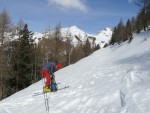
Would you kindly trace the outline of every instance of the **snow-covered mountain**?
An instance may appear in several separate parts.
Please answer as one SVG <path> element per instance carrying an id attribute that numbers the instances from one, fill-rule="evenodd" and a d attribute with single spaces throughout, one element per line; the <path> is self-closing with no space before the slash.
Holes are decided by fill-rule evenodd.
<path id="1" fill-rule="evenodd" d="M 130 44 L 126 42 L 120 45 L 108 46 L 107 48 L 101 49 L 95 52 L 91 55 L 85 58 L 74 64 L 64 68 L 60 70 L 55 73 L 56 79 L 59 88 L 69 85 L 70 87 L 66 89 L 57 91 L 56 93 L 47 94 L 47 98 L 49 105 L 49 113 L 150 113 L 150 77 L 150 31 L 149 31 L 133 36 L 134 38 Z M 43 84 L 42 80 L 7 98 L 0 102 L 0 113 L 45 113 L 45 104 L 44 95 L 32 96 L 35 92 L 42 91 Z"/>
<path id="2" fill-rule="evenodd" d="M 102 49 L 106 43 L 108 44 L 112 36 L 112 29 L 108 28 L 106 28 L 104 29 L 98 33 L 95 37 L 96 37 L 96 43 L 98 43 Z"/>
<path id="3" fill-rule="evenodd" d="M 86 42 L 86 41 L 88 38 L 91 43 L 92 44 L 96 44 L 96 45 L 99 44 L 102 49 L 106 43 L 108 44 L 111 38 L 113 30 L 112 32 L 112 29 L 108 28 L 106 28 L 99 32 L 95 35 L 92 35 L 85 32 L 80 29 L 76 26 L 70 26 L 72 27 L 62 28 L 61 29 L 61 34 L 64 39 L 65 42 L 66 39 L 64 38 L 68 37 L 71 38 L 72 42 L 72 45 L 76 46 L 76 44 L 81 43 L 82 43 L 82 44 Z M 48 31 L 43 33 L 35 32 L 34 31 L 33 38 L 34 39 L 37 44 L 41 38 L 42 39 L 44 37 L 49 37 L 50 34 L 51 36 L 54 32 L 54 30 L 50 31 L 50 32 Z M 3 40 L 6 42 L 10 40 L 13 40 L 18 39 L 18 33 L 17 30 L 15 34 L 14 32 L 12 36 L 12 33 L 8 33 L 4 34 L 9 38 L 7 40 Z M 91 45 L 94 46 L 95 46 L 95 45 Z"/>
<path id="4" fill-rule="evenodd" d="M 91 43 L 94 41 L 95 41 L 95 43 L 100 45 L 102 49 L 102 47 L 107 43 L 108 45 L 108 43 L 111 38 L 112 34 L 112 30 L 109 28 L 107 28 L 101 31 L 96 35 L 92 35 L 85 32 L 80 29 L 76 26 L 70 26 L 72 27 L 62 28 L 61 27 L 61 31 L 62 37 L 67 37 L 69 36 L 72 40 L 73 45 L 75 45 L 80 42 L 83 43 L 85 43 L 87 39 L 88 38 Z M 33 36 L 35 39 L 36 37 L 36 42 L 38 42 L 38 39 L 43 37 L 49 34 L 47 33 L 41 33 L 35 32 Z M 53 32 L 55 31 L 50 31 Z"/>
<path id="5" fill-rule="evenodd" d="M 61 31 L 63 37 L 64 35 L 64 37 L 68 35 L 67 33 L 71 33 L 69 34 L 74 38 L 76 37 L 74 36 L 78 36 L 79 37 L 81 41 L 85 41 L 87 38 L 87 36 L 91 36 L 89 34 L 81 30 L 76 26 L 72 26 L 67 28 L 62 28 Z M 76 40 L 74 40 L 74 41 L 75 41 Z"/>

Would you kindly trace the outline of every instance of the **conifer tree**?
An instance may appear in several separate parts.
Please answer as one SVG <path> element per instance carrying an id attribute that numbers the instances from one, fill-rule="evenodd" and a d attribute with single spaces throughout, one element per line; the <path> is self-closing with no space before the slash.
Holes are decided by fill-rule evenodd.
<path id="1" fill-rule="evenodd" d="M 130 43 L 132 39 L 132 32 L 131 23 L 129 19 L 128 20 L 126 24 L 126 36 L 129 41 Z"/>
<path id="2" fill-rule="evenodd" d="M 78 60 L 77 57 L 79 53 L 77 52 L 79 52 L 77 48 L 74 47 L 72 50 L 71 57 L 71 63 L 74 63 Z"/>
<path id="3" fill-rule="evenodd" d="M 136 5 L 137 5 L 141 8 L 139 13 L 141 21 L 141 23 L 140 23 L 144 31 L 146 31 L 148 28 L 149 20 L 148 20 L 150 16 L 150 0 L 136 0 Z"/>
<path id="4" fill-rule="evenodd" d="M 105 49 L 108 45 L 109 44 L 105 43 L 104 47 Z"/>
<path id="5" fill-rule="evenodd" d="M 100 49 L 100 45 L 98 43 L 95 47 L 94 51 L 95 49 L 95 51 Z"/>
<path id="6" fill-rule="evenodd" d="M 34 46 L 33 45 L 33 41 L 32 37 L 33 33 L 28 30 L 28 26 L 26 23 L 24 27 L 21 31 L 20 29 L 19 36 L 20 36 L 15 47 L 18 47 L 16 48 L 15 48 L 16 54 L 13 56 L 17 59 L 12 59 L 17 61 L 12 61 L 14 66 L 13 70 L 16 74 L 15 80 L 16 84 L 15 83 L 16 87 L 16 91 L 20 90 L 30 85 L 32 81 L 31 71 L 32 67 L 33 59 L 33 50 Z"/>
<path id="7" fill-rule="evenodd" d="M 91 54 L 91 45 L 88 38 L 87 38 L 84 48 L 85 55 L 86 57 Z"/>
<path id="8" fill-rule="evenodd" d="M 114 45 L 115 42 L 116 44 L 117 40 L 117 28 L 115 27 L 113 31 L 112 36 L 110 42 L 110 44 Z"/>
<path id="9" fill-rule="evenodd" d="M 134 33 L 136 30 L 136 18 L 134 17 L 132 17 L 131 22 L 131 28 Z"/>
<path id="10" fill-rule="evenodd" d="M 117 41 L 120 45 L 120 43 L 126 41 L 127 40 L 125 36 L 125 27 L 122 20 L 120 20 L 119 24 L 118 22 L 117 31 Z"/>
<path id="11" fill-rule="evenodd" d="M 139 13 L 137 16 L 136 22 L 135 26 L 136 24 L 136 33 L 140 33 L 142 29 L 142 24 L 141 15 Z"/>

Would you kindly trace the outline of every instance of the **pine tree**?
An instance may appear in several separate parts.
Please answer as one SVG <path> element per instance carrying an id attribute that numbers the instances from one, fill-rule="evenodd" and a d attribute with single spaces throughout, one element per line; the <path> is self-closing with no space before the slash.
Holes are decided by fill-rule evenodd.
<path id="1" fill-rule="evenodd" d="M 136 21 L 135 17 L 132 17 L 131 22 L 131 28 L 134 33 L 136 30 Z"/>
<path id="2" fill-rule="evenodd" d="M 139 13 L 141 21 L 141 23 L 140 23 L 142 27 L 144 30 L 145 32 L 148 28 L 148 26 L 149 20 L 148 20 L 150 16 L 150 0 L 136 0 L 136 5 L 137 5 L 141 8 Z"/>
<path id="3" fill-rule="evenodd" d="M 148 28 L 148 21 L 145 9 L 142 9 L 140 13 L 142 22 L 142 26 L 145 32 Z"/>
<path id="4" fill-rule="evenodd" d="M 142 29 L 142 24 L 141 20 L 142 22 L 140 14 L 137 15 L 136 24 L 135 23 L 136 27 L 136 33 L 140 33 Z"/>
<path id="5" fill-rule="evenodd" d="M 95 49 L 95 51 L 100 49 L 100 45 L 98 43 L 95 47 L 94 51 Z"/>
<path id="6" fill-rule="evenodd" d="M 86 56 L 90 55 L 92 50 L 91 49 L 91 45 L 88 38 L 87 38 L 84 48 L 85 56 L 88 57 Z"/>
<path id="7" fill-rule="evenodd" d="M 17 64 L 18 64 L 19 60 L 19 45 L 18 47 L 19 43 L 19 42 L 15 40 L 10 42 L 11 44 L 10 48 L 11 46 L 11 50 L 10 54 L 11 52 L 10 61 L 10 68 L 9 68 L 11 73 L 9 74 L 10 76 L 7 81 L 9 87 L 10 87 L 9 92 L 10 93 L 6 95 L 8 96 L 16 92 L 17 90 L 18 92 L 18 83 L 16 82 L 20 81 L 18 79 L 18 72 L 19 68 Z"/>
<path id="8" fill-rule="evenodd" d="M 116 44 L 117 40 L 117 28 L 115 27 L 113 31 L 112 36 L 110 42 L 110 44 L 114 45 L 115 42 Z"/>
<path id="9" fill-rule="evenodd" d="M 150 26 L 150 4 L 147 9 L 146 15 L 147 15 L 148 22 L 148 26 Z M 150 29 L 149 27 L 148 29 Z"/>
<path id="10" fill-rule="evenodd" d="M 132 35 L 132 32 L 131 23 L 129 19 L 128 20 L 126 24 L 126 36 L 129 41 L 130 43 L 133 38 Z"/>
<path id="11" fill-rule="evenodd" d="M 79 53 L 78 49 L 74 47 L 72 50 L 71 57 L 71 63 L 74 63 L 78 60 L 77 57 Z"/>
<path id="12" fill-rule="evenodd" d="M 16 61 L 12 61 L 13 63 L 13 68 L 14 66 L 13 70 L 16 74 L 15 80 L 16 84 L 15 83 L 16 87 L 16 91 L 20 90 L 30 85 L 32 81 L 31 71 L 33 62 L 33 47 L 34 49 L 32 37 L 33 33 L 28 30 L 28 26 L 26 23 L 24 27 L 21 31 L 20 29 L 19 36 L 20 36 L 14 47 L 14 49 L 16 52 L 13 56 L 17 59 L 12 59 Z"/>
<path id="13" fill-rule="evenodd" d="M 109 44 L 105 43 L 104 47 L 105 49 L 108 45 Z"/>
<path id="14" fill-rule="evenodd" d="M 122 20 L 120 20 L 119 24 L 118 22 L 117 31 L 117 41 L 120 45 L 120 43 L 126 41 L 127 39 L 125 35 L 125 27 Z"/>

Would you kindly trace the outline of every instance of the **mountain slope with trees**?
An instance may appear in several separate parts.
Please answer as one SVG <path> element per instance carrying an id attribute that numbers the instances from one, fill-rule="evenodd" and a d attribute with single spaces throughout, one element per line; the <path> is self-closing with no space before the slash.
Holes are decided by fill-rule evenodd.
<path id="1" fill-rule="evenodd" d="M 149 106 L 150 100 L 149 96 L 150 92 L 150 69 L 149 71 L 150 63 L 150 31 L 146 31 L 139 34 L 133 35 L 133 39 L 130 43 L 126 42 L 109 46 L 104 49 L 100 49 L 89 56 L 80 60 L 76 63 L 63 68 L 55 73 L 56 81 L 58 84 L 58 88 L 62 88 L 69 85 L 69 88 L 64 89 L 54 93 L 48 93 L 47 98 L 50 113 L 150 113 L 150 108 Z M 11 96 L 5 99 L 0 102 L 0 113 L 27 113 L 25 112 L 33 113 L 42 113 L 46 111 L 45 104 L 44 95 L 32 96 L 35 93 L 42 92 L 43 84 L 42 80 L 29 86 L 29 87 L 23 90 L 18 92 Z"/>
<path id="2" fill-rule="evenodd" d="M 109 29 L 104 30 L 106 31 L 101 31 L 97 36 L 91 35 L 84 32 L 75 26 L 67 28 L 61 28 L 61 26 L 59 23 L 53 30 L 47 29 L 44 34 L 35 33 L 35 36 L 28 28 L 29 25 L 21 20 L 15 25 L 13 23 L 6 9 L 0 12 L 0 98 L 1 100 L 20 90 L 21 90 L 38 81 L 41 77 L 40 69 L 44 63 L 48 61 L 48 59 L 57 60 L 62 63 L 64 67 L 69 66 L 67 65 L 73 64 L 86 57 L 90 55 L 95 51 L 107 46 L 114 45 L 118 44 L 118 46 L 125 42 L 132 43 L 135 34 L 138 34 L 144 31 L 148 31 L 150 26 L 150 0 L 136 0 L 136 5 L 139 6 L 139 12 L 136 17 L 132 17 L 131 19 L 128 19 L 126 23 L 123 23 L 122 18 L 114 28 L 113 32 Z M 143 41 L 148 39 L 143 38 Z M 23 82 L 26 81 L 26 83 Z"/>

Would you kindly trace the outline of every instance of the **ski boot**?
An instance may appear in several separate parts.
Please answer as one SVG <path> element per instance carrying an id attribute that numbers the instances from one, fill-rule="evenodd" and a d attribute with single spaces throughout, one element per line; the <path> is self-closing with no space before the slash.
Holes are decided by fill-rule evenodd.
<path id="1" fill-rule="evenodd" d="M 51 92 L 51 91 L 49 87 L 44 87 L 44 93 Z"/>

